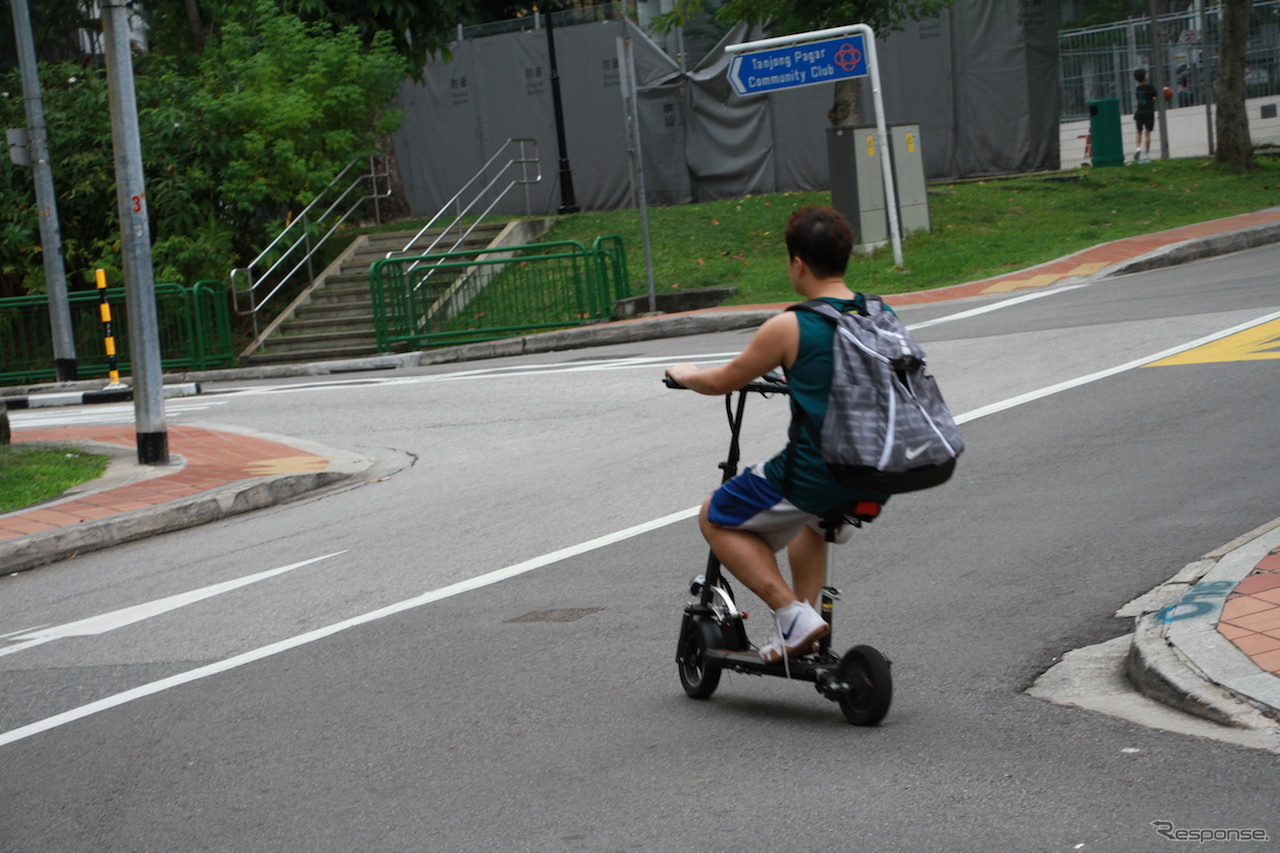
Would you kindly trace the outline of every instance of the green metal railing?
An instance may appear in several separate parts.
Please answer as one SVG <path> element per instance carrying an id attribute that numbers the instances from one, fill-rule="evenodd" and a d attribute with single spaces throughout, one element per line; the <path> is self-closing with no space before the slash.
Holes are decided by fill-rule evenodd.
<path id="1" fill-rule="evenodd" d="M 232 366 L 234 362 L 228 294 L 223 283 L 207 279 L 188 288 L 177 284 L 156 284 L 155 297 L 162 363 L 165 370 L 205 370 Z M 57 375 L 54 363 L 47 299 L 44 295 L 0 299 L 0 384 L 27 384 L 54 380 Z M 108 375 L 108 359 L 105 352 L 98 291 L 73 291 L 69 296 L 78 375 L 82 379 Z M 131 372 L 128 321 L 124 288 L 111 288 L 106 291 L 111 310 L 119 370 L 126 375 Z"/>
<path id="2" fill-rule="evenodd" d="M 630 294 L 624 247 L 620 237 L 612 235 L 596 239 L 591 250 L 574 241 L 379 260 L 370 267 L 370 284 L 378 346 L 381 352 L 500 339 L 538 330 L 569 327 L 610 319 L 614 302 Z"/>

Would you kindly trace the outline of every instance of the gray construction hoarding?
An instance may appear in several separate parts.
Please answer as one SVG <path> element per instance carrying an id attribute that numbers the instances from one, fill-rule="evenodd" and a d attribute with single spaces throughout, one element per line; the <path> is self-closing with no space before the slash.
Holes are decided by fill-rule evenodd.
<path id="1" fill-rule="evenodd" d="M 812 86 L 766 95 L 739 97 L 730 88 L 723 45 L 757 39 L 766 33 L 738 26 L 694 68 L 685 72 L 635 25 L 618 20 L 555 28 L 555 44 L 562 93 L 567 152 L 578 206 L 588 211 L 632 206 L 617 38 L 629 35 L 636 55 L 643 162 L 649 204 L 664 205 L 781 191 L 829 189 L 826 127 L 834 86 Z M 969 177 L 1058 167 L 1058 113 L 1057 10 L 1053 0 L 961 0 L 941 17 L 907 25 L 905 30 L 877 40 L 888 123 L 919 125 L 926 173 L 931 178 Z M 507 139 L 531 137 L 539 141 L 543 182 L 511 193 L 496 209 L 504 213 L 555 214 L 561 203 L 547 38 L 541 29 L 461 41 L 453 46 L 451 60 L 430 62 L 420 83 L 406 83 L 399 99 L 406 121 L 393 140 L 411 212 L 425 217 L 438 211 Z M 869 92 L 862 98 L 864 118 L 872 122 Z"/>

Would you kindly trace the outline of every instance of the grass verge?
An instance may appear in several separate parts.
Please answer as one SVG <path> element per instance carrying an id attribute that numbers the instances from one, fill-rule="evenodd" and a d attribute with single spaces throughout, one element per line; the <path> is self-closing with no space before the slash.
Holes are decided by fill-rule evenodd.
<path id="1" fill-rule="evenodd" d="M 33 445 L 0 446 L 0 513 L 9 512 L 58 497 L 68 489 L 101 476 L 106 469 L 109 461 L 107 457 L 62 448 Z"/>

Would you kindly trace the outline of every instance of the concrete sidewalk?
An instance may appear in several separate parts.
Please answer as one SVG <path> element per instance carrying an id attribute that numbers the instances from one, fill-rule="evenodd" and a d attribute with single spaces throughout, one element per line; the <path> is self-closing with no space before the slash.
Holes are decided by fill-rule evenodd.
<path id="1" fill-rule="evenodd" d="M 106 476 L 54 501 L 0 516 L 0 574 L 31 569 L 79 554 L 277 504 L 323 489 L 360 482 L 372 466 L 372 460 L 294 439 L 184 426 L 168 427 L 173 464 L 159 468 L 136 465 L 132 426 L 74 426 L 52 429 L 23 429 L 20 424 L 12 430 L 15 443 L 49 442 L 86 447 L 118 457 Z M 1128 679 L 1148 696 L 1224 725 L 1275 732 L 1280 752 L 1280 528 L 1279 519 L 1178 570 L 1169 582 L 1120 612 L 1136 621 L 1127 661 Z M 1049 286 L 1067 280 L 1116 275 L 1175 264 L 1280 241 L 1280 207 L 1097 246 L 1033 268 L 977 282 L 888 298 L 895 305 L 931 303 Z M 786 307 L 782 304 L 711 309 L 607 324 L 427 352 L 338 362 L 217 371 L 166 377 L 171 383 L 324 375 L 527 354 L 752 327 Z M 41 406 L 43 396 L 89 390 L 102 383 L 70 383 L 0 390 L 0 398 Z"/>

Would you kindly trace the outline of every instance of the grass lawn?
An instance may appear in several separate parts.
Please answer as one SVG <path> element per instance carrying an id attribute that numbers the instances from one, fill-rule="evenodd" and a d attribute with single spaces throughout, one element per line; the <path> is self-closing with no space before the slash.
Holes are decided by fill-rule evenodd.
<path id="1" fill-rule="evenodd" d="M 1159 161 L 1154 163 L 931 185 L 929 195 L 932 232 L 911 234 L 903 242 L 904 268 L 894 268 L 891 247 L 884 246 L 869 257 L 858 257 L 849 269 L 853 288 L 888 295 L 973 281 L 1042 263 L 1099 243 L 1280 205 L 1280 160 L 1259 156 L 1259 170 L 1245 175 L 1233 174 L 1207 159 Z M 783 228 L 790 212 L 807 203 L 829 203 L 828 192 L 780 194 L 648 209 L 655 288 L 659 292 L 732 285 L 740 290 L 728 305 L 794 301 L 784 270 Z M 626 246 L 633 295 L 648 292 L 639 212 L 625 210 L 576 214 L 562 218 L 546 240 L 577 240 L 588 246 L 600 234 L 620 234 Z"/>
<path id="2" fill-rule="evenodd" d="M 101 476 L 106 469 L 109 461 L 106 456 L 89 454 L 73 449 L 32 445 L 0 446 L 0 513 L 8 512 L 57 497 L 70 488 Z"/>

